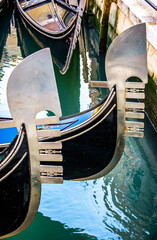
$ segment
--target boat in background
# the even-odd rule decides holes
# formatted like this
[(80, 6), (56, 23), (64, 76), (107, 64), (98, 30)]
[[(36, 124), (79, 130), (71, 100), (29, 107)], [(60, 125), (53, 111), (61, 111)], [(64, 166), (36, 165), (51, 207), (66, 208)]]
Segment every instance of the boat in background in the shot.
[[(109, 94), (96, 106), (83, 112), (64, 118), (62, 114), (54, 72), (49, 49), (44, 49), (27, 57), (14, 69), (8, 81), (7, 90), (8, 103), (12, 119), (0, 118), (0, 146), (1, 150), (0, 157), (0, 196), (1, 216), (3, 220), (3, 229), (0, 230), (0, 238), (9, 237), (14, 235), (22, 231), (30, 225), (34, 218), (38, 208), (40, 200), (40, 193), (41, 183), (63, 183), (63, 179), (70, 180), (88, 180), (100, 178), (112, 170), (118, 163), (123, 153), (126, 136), (139, 137), (143, 137), (143, 131), (144, 125), (142, 121), (144, 117), (144, 104), (136, 102), (135, 100), (144, 98), (144, 89), (147, 79), (146, 27), (144, 23), (130, 28), (116, 38), (110, 46), (107, 53), (105, 67), (106, 69), (107, 81), (95, 81), (91, 83), (92, 86), (109, 88)], [(44, 110), (48, 110), (52, 112), (54, 116), (42, 118), (37, 118), (37, 114)], [(132, 82), (129, 78), (133, 76), (138, 77), (142, 81)], [(14, 213), (12, 218), (12, 225), (8, 224), (8, 220), (12, 212)], [(19, 207), (15, 213), (17, 205), (15, 195), (18, 194)], [(16, 187), (15, 178), (18, 182)], [(13, 185), (15, 185), (15, 192)]]
[[(51, 44), (54, 49), (60, 49), (60, 53), (58, 55), (65, 53), (65, 58), (64, 65), (60, 67), (60, 73), (65, 74), (69, 66), (73, 51), (76, 45), (77, 40), (79, 35), (81, 24), (81, 19), (84, 11), (85, 5), (85, 0), (71, 0), (67, 1), (57, 0), (53, 1), (45, 0), (33, 0), (27, 1), (19, 0), (21, 1), (16, 0), (17, 9), (20, 14), (23, 23), (30, 33), (37, 41), (41, 46), (48, 47), (45, 44), (44, 35), (47, 40), (52, 41)], [(34, 37), (37, 31), (41, 36), (39, 37)], [(64, 41), (58, 41), (62, 39)]]
[[(50, 48), (52, 59), (55, 64), (59, 69), (61, 72), (63, 68), (64, 70), (65, 65), (66, 65), (68, 70), (69, 65), (67, 65), (66, 64), (68, 54), (71, 41), (70, 35), (65, 38), (56, 40), (54, 39), (50, 39), (40, 34), (34, 29), (26, 22), (22, 20), (19, 14), (15, 14), (15, 24), (17, 31), (18, 45), (19, 45), (21, 49), (22, 55), (24, 58), (31, 54), (35, 51), (37, 51), (44, 48)], [(67, 63), (70, 64), (70, 61)]]

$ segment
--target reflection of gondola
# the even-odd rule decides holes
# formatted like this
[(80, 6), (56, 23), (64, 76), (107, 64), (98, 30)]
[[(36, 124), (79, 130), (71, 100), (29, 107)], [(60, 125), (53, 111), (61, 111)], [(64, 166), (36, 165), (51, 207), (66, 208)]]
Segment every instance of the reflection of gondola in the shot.
[[(31, 185), (30, 180), (30, 172), (29, 170), (30, 166), (28, 154), (25, 151), (20, 145), (21, 140), (23, 142), (23, 146), (27, 147), (27, 140), (25, 130), (23, 126), (20, 131), (18, 136), (6, 150), (1, 154), (0, 159), (4, 156), (7, 156), (4, 161), (0, 161), (0, 200), (1, 206), (0, 204), (1, 217), (4, 219), (1, 222), (0, 235), (0, 239), (4, 235), (10, 233), (15, 234), (20, 233), (23, 226), (24, 229), (30, 225), (31, 220), (34, 216), (33, 211), (37, 211), (37, 207), (31, 212), (32, 216), (29, 216), (28, 211), (31, 206), (32, 208), (32, 202), (33, 194), (34, 189)], [(39, 200), (39, 196), (33, 200), (37, 201), (36, 205), (38, 206)], [(12, 159), (14, 155), (14, 160)], [(28, 225), (27, 220), (29, 223)]]
[[(61, 73), (65, 73), (68, 69), (72, 54), (76, 44), (80, 29), (81, 19), (84, 10), (85, 4), (84, 0), (77, 1), (72, 0), (68, 2), (58, 0), (54, 1), (37, 0), (27, 1), (20, 1), (16, 0), (17, 7), (20, 14), (22, 20), (24, 24), (34, 39), (36, 39), (39, 45), (46, 48), (46, 42), (51, 40), (51, 45), (55, 51), (56, 49), (57, 59), (59, 55), (64, 56), (64, 61), (61, 60), (62, 64), (57, 64), (60, 68)], [(35, 36), (37, 32), (39, 36)], [(54, 52), (51, 54), (54, 55)]]
[[(16, 175), (21, 177), (17, 184), (21, 198), (21, 205), (25, 204), (23, 216), (19, 214), (15, 215), (17, 230), (15, 225), (11, 228), (4, 227), (0, 234), (10, 236), (24, 230), (30, 223), (33, 219), (39, 203), (40, 193), (40, 183), (62, 183), (63, 179), (77, 180), (88, 179), (94, 179), (103, 176), (113, 169), (119, 161), (124, 149), (125, 139), (125, 135), (134, 136), (142, 136), (140, 131), (143, 127), (143, 122), (126, 121), (125, 117), (130, 118), (141, 118), (140, 111), (142, 111), (143, 104), (126, 101), (126, 98), (139, 98), (143, 97), (143, 93), (144, 83), (140, 82), (134, 83), (125, 81), (132, 76), (136, 76), (141, 79), (146, 83), (147, 79), (146, 60), (146, 47), (145, 24), (140, 24), (128, 30), (113, 42), (108, 51), (106, 58), (106, 70), (108, 82), (94, 82), (93, 85), (105, 86), (110, 88), (110, 93), (99, 105), (82, 113), (64, 118), (61, 118), (61, 111), (55, 78), (52, 66), (50, 54), (48, 49), (42, 50), (28, 57), (16, 67), (10, 77), (7, 88), (8, 102), (10, 110), (13, 120), (1, 118), (0, 124), (1, 148), (6, 148), (1, 152), (0, 159), (0, 185), (4, 184), (2, 189), (5, 193), (5, 182), (8, 183), (6, 187), (6, 194), (1, 194), (0, 205), (4, 207), (5, 199), (13, 192), (9, 189), (9, 181), (12, 181), (10, 187), (12, 188)], [(36, 119), (36, 114), (42, 110), (51, 110), (56, 116)], [(117, 72), (118, 80), (115, 77), (115, 68), (121, 71)], [(7, 221), (8, 216), (5, 213), (3, 217)], [(23, 218), (28, 210), (26, 219)], [(138, 49), (135, 45), (139, 43)], [(15, 187), (15, 195), (17, 190)], [(11, 207), (11, 199), (9, 203)]]
[(5, 45), (8, 34), (10, 30), (10, 22), (12, 14), (12, 11), (10, 10), (4, 13), (4, 11), (0, 16), (0, 60), (1, 60), (3, 49), (4, 45)]

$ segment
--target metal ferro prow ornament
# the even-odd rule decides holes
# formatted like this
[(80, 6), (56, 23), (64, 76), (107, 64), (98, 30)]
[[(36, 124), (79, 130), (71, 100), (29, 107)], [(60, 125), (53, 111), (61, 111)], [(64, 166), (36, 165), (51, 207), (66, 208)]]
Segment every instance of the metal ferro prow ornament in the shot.
[[(147, 62), (146, 27), (146, 23), (141, 23), (130, 28), (126, 30), (120, 35), (114, 39), (112, 43), (109, 47), (106, 55), (105, 64), (106, 75), (107, 81), (91, 81), (91, 86), (94, 87), (106, 88), (110, 88), (115, 85), (117, 93), (117, 146), (113, 158), (113, 162), (110, 166), (110, 163), (105, 170), (105, 174), (113, 168), (113, 164), (117, 162), (117, 158), (120, 158), (123, 152), (125, 144), (125, 140), (126, 136), (133, 137), (140, 137), (140, 138), (144, 136), (144, 122), (142, 121), (144, 118), (144, 110), (145, 106), (143, 102), (137, 101), (145, 98), (144, 89), (148, 81)], [(130, 78), (132, 77), (136, 77), (140, 79), (140, 81), (133, 82)]]
[[(60, 149), (63, 147), (60, 142), (51, 144), (51, 146), (47, 143), (46, 145), (38, 142), (38, 138), (47, 135), (57, 136), (60, 134), (60, 130), (56, 129), (38, 131), (36, 125), (41, 123), (46, 125), (50, 120), (51, 123), (58, 123), (61, 115), (61, 108), (55, 78), (50, 51), (49, 49), (43, 49), (23, 60), (14, 70), (10, 76), (7, 87), (7, 93), (8, 103), (13, 122), (19, 132), (23, 124), (26, 130), (29, 151), (30, 165), (30, 185), (31, 183), (30, 201), (27, 215), (23, 223), (14, 231), (0, 238), (9, 237), (19, 233), (27, 228), (33, 220), (37, 212), (40, 200), (41, 190), (41, 183), (43, 182), (62, 183), (63, 179), (63, 170), (62, 166), (57, 166), (45, 167), (40, 165), (40, 160), (43, 158), (53, 161), (53, 147)], [(48, 110), (54, 113), (54, 117), (43, 119), (37, 119), (36, 117), (39, 112), (44, 110)], [(57, 160), (55, 155), (55, 161), (62, 161), (62, 156), (58, 153)], [(42, 154), (45, 149), (50, 149), (46, 153)], [(59, 178), (55, 173), (59, 173)]]
[[(33, 220), (38, 209), (40, 198), (40, 191), (41, 183), (63, 183), (63, 168), (62, 164), (63, 158), (61, 151), (63, 142), (57, 141), (49, 141), (56, 138), (61, 134), (57, 124), (61, 115), (61, 111), (59, 99), (50, 52), (48, 49), (44, 49), (26, 58), (15, 68), (10, 77), (8, 82), (7, 91), (8, 102), (13, 121), (4, 121), (0, 124), (2, 128), (9, 128), (16, 127), (21, 133), (21, 126), (25, 125), (28, 147), (26, 150), (29, 154), (30, 162), (30, 195), (30, 200), (27, 214), (22, 224), (13, 231), (9, 230), (9, 234), (1, 234), (1, 238), (13, 236), (27, 228)], [(142, 137), (144, 133), (140, 130), (145, 126), (139, 121), (129, 121), (128, 118), (135, 118), (140, 119), (144, 117), (144, 103), (133, 102), (134, 99), (144, 98), (144, 86), (147, 81), (146, 46), (146, 31), (145, 24), (139, 24), (127, 30), (114, 40), (112, 44), (109, 48), (106, 57), (106, 68), (107, 82), (92, 82), (92, 86), (114, 88), (114, 96), (117, 96), (116, 102), (111, 108), (116, 106), (115, 114), (117, 118), (115, 135), (115, 147), (110, 162), (98, 172), (79, 179), (84, 180), (95, 179), (104, 176), (114, 168), (120, 159), (124, 149), (125, 141), (125, 136), (137, 136)], [(48, 110), (54, 113), (56, 117), (48, 117), (40, 119), (36, 118), (37, 113), (44, 110)], [(129, 78), (133, 76), (140, 78), (143, 82), (130, 82)], [(0, 162), (0, 170), (2, 169), (1, 165), (8, 160), (8, 156), (6, 156), (5, 162)], [(109, 114), (110, 111), (106, 110), (107, 112), (105, 116)], [(47, 139), (47, 141), (39, 141), (43, 139)], [(96, 127), (99, 123), (95, 122)], [(90, 129), (93, 129), (93, 123)], [(15, 148), (13, 143), (11, 147)], [(113, 134), (109, 137), (113, 138)], [(107, 154), (109, 150), (107, 147)]]
[[(40, 165), (40, 161), (44, 160), (51, 161), (56, 161), (61, 162), (63, 157), (59, 154), (57, 154), (57, 159), (53, 154), (53, 148), (57, 149), (61, 149), (62, 147), (60, 142), (51, 144), (38, 142), (38, 138), (48, 136), (56, 136), (60, 135), (60, 129), (46, 128), (41, 130), (43, 131), (38, 130), (37, 125), (43, 124), (54, 124), (59, 122), (59, 117), (62, 115), (57, 87), (55, 77), (54, 70), (52, 66), (52, 60), (49, 48), (41, 50), (33, 54), (22, 61), (16, 68), (11, 75), (8, 83), (7, 92), (9, 108), (14, 121), (18, 131), (22, 123), (24, 123), (26, 128), (27, 135), (30, 155), (32, 167), (36, 176), (34, 176), (32, 172), (33, 179), (37, 178), (37, 182), (47, 182), (62, 183), (62, 177), (56, 178), (55, 176), (55, 172), (63, 173), (63, 170), (61, 166), (51, 166), (51, 169), (42, 165)], [(36, 116), (39, 112), (44, 110), (48, 110), (54, 113), (56, 117), (41, 118), (37, 119)], [(20, 78), (22, 74), (24, 77)], [(15, 81), (17, 85), (15, 87)], [(60, 176), (63, 174), (59, 174)]]

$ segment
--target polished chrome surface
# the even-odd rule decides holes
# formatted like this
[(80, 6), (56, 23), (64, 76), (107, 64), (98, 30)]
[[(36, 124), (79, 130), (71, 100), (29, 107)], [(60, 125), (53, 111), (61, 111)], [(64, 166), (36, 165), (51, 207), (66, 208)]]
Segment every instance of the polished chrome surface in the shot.
[(63, 167), (61, 166), (44, 165), (40, 165), (41, 178), (41, 182), (44, 183), (61, 183), (59, 184), (63, 183)]
[(141, 23), (130, 28), (125, 31), (114, 40), (107, 51), (105, 64), (106, 70), (107, 80), (110, 81), (124, 81), (124, 82), (129, 78), (134, 76), (140, 78), (145, 84), (148, 82), (147, 63), (146, 37), (146, 27), (145, 23)]
[[(144, 125), (142, 122), (139, 129), (139, 122), (136, 126), (136, 121), (132, 123), (134, 127), (132, 128), (126, 124), (126, 118), (133, 118), (140, 119), (144, 117), (143, 113), (136, 112), (137, 111), (137, 107), (134, 108), (135, 113), (127, 111), (128, 104), (132, 104), (132, 102), (127, 102), (127, 98), (144, 98), (144, 93), (140, 93), (144, 90), (145, 85), (148, 81), (147, 64), (146, 37), (146, 26), (143, 22), (143, 24), (136, 25), (130, 28), (124, 32), (113, 41), (108, 50), (106, 55), (105, 66), (107, 79), (107, 83), (105, 82), (98, 82), (94, 81), (91, 85), (95, 87), (110, 88), (116, 85), (117, 99), (117, 142), (115, 152), (113, 157), (111, 161), (105, 169), (98, 174), (92, 176), (88, 179), (98, 178), (103, 176), (110, 172), (117, 164), (122, 156), (125, 144), (125, 140), (126, 136), (135, 137), (143, 137), (143, 129)], [(126, 83), (127, 79), (131, 77), (137, 77), (141, 79), (143, 83), (134, 83), (130, 82)], [(143, 104), (141, 106), (143, 111)], [(132, 109), (134, 105), (131, 105)]]
[(126, 109), (144, 109), (145, 108), (145, 104), (140, 102), (126, 102)]
[(52, 61), (50, 51), (49, 49), (43, 49), (31, 55), (26, 58), (15, 68), (10, 77), (8, 82), (7, 93), (8, 102), (10, 111), (13, 118), (15, 122), (17, 129), (20, 129), (21, 123), (25, 123), (26, 125), (30, 123), (35, 120), (36, 116), (40, 111), (47, 110), (51, 111), (58, 117), (62, 116), (61, 110), (55, 78), (54, 71), (52, 67)]
[[(25, 124), (28, 141), (30, 164), (31, 177), (30, 181), (31, 183), (30, 202), (28, 212), (25, 220), (19, 228), (13, 232), (2, 237), (9, 237), (19, 233), (24, 230), (30, 225), (34, 218), (37, 212), (40, 201), (41, 189), (40, 164), (40, 153), (38, 143), (38, 135), (36, 129), (36, 125), (35, 121), (37, 113), (44, 110), (50, 110), (56, 115), (55, 120), (59, 121), (59, 117), (61, 116), (61, 111), (58, 93), (55, 78), (54, 71), (52, 65), (51, 55), (49, 49), (44, 49), (24, 59), (14, 70), (10, 76), (7, 87), (7, 94), (9, 109), (16, 127), (19, 131), (22, 124)], [(44, 156), (48, 156), (46, 153)]]
[[(108, 50), (106, 57), (106, 63), (105, 61), (107, 80), (115, 83), (116, 79), (119, 81), (125, 82), (126, 93), (125, 96), (125, 105), (126, 111), (124, 116), (124, 120), (126, 118), (131, 120), (132, 118), (139, 119), (144, 119), (144, 107), (143, 105), (138, 108), (139, 105), (135, 106), (138, 99), (142, 99), (142, 101), (145, 97), (144, 91), (145, 85), (148, 81), (147, 63), (146, 30), (146, 23), (141, 23), (130, 28), (125, 31), (113, 41)], [(143, 132), (142, 132), (136, 128), (138, 133), (136, 135), (133, 128), (126, 128), (125, 135), (135, 137), (143, 137)], [(143, 82), (133, 82), (128, 78), (137, 77)], [(128, 108), (128, 104), (135, 104), (130, 108), (132, 109)]]

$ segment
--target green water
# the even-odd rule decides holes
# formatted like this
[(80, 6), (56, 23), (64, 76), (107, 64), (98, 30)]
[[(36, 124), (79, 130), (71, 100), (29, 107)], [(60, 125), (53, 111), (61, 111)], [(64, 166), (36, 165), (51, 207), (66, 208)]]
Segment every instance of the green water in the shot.
[[(127, 138), (123, 155), (121, 160), (114, 170), (106, 176), (100, 179), (92, 181), (71, 182), (66, 181), (61, 185), (53, 185), (43, 184), (41, 199), (39, 210), (34, 221), (28, 229), (11, 239), (20, 240), (43, 240), (47, 239), (62, 240), (84, 240), (88, 239), (115, 240), (122, 240), (137, 239), (152, 240), (157, 239), (157, 134), (146, 116), (145, 123), (145, 135), (143, 139)], [(83, 39), (81, 38), (74, 52), (69, 71), (64, 76), (60, 74), (58, 68), (54, 65), (57, 82), (63, 115), (66, 115), (82, 111), (100, 101), (105, 94), (105, 91), (101, 89), (92, 89), (89, 84), (89, 80), (99, 80), (105, 78), (103, 56), (98, 56), (98, 33), (91, 24), (89, 27), (82, 30)], [(38, 46), (34, 43), (28, 34), (22, 30), (24, 40), (21, 43), (17, 37), (17, 29), (15, 25), (14, 17), (8, 15), (1, 17), (0, 26), (0, 58), (0, 116), (10, 116), (6, 99), (6, 86), (8, 78), (11, 72), (15, 67), (26, 55), (38, 50)]]

